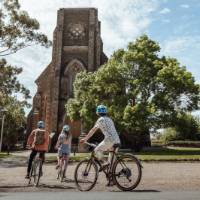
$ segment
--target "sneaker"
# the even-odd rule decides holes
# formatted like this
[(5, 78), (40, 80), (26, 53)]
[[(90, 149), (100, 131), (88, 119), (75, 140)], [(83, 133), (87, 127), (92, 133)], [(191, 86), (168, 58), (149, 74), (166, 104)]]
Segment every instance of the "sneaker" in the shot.
[(28, 173), (25, 177), (25, 179), (30, 179), (30, 177)]

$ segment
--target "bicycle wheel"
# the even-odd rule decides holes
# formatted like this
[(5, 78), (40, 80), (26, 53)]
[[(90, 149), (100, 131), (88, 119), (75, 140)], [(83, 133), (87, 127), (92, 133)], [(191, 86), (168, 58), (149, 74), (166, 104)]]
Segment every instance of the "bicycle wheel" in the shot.
[(35, 160), (34, 171), (34, 185), (37, 187), (39, 185), (39, 181), (42, 174), (42, 160), (37, 160), (36, 162)]
[(95, 185), (98, 177), (98, 169), (96, 163), (95, 163), (91, 160), (84, 160), (80, 162), (79, 162), (77, 166), (76, 167), (74, 175), (75, 182), (77, 187), (80, 191), (88, 191), (92, 189)]
[(116, 160), (114, 164), (112, 172), (113, 172), (113, 176), (114, 182), (120, 190), (126, 191), (130, 191), (137, 187), (141, 179), (142, 173), (142, 167), (139, 160), (134, 156), (130, 154), (126, 154)]
[(33, 176), (33, 167), (32, 165), (31, 170), (29, 176), (28, 185), (32, 184), (31, 183), (31, 179)]

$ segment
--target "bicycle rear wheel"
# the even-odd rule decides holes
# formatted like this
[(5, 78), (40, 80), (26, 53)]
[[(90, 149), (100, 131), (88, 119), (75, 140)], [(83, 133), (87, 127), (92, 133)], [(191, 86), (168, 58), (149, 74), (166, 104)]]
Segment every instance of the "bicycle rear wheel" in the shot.
[(113, 177), (114, 181), (119, 189), (125, 191), (130, 191), (137, 187), (141, 179), (142, 173), (142, 167), (139, 160), (134, 156), (130, 154), (126, 154), (116, 160), (113, 167)]
[(37, 187), (39, 184), (40, 178), (42, 174), (42, 160), (37, 160), (36, 162), (35, 160), (34, 168), (33, 173), (34, 171), (34, 185)]
[(96, 163), (91, 160), (84, 160), (79, 163), (78, 164), (75, 170), (74, 179), (75, 179), (75, 183), (77, 187), (80, 191), (88, 191), (92, 189), (95, 185), (98, 177), (98, 169)]
[(29, 175), (28, 184), (29, 186), (31, 183), (31, 178), (32, 178), (34, 173), (33, 172), (33, 167), (32, 165), (31, 170)]

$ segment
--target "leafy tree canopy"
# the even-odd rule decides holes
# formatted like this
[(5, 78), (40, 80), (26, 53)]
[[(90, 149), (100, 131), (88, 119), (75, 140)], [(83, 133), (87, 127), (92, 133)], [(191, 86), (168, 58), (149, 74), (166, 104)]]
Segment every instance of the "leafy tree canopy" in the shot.
[(34, 44), (41, 44), (42, 46), (49, 47), (52, 43), (48, 40), (47, 36), (39, 32), (39, 28), (40, 28), (39, 22), (35, 19), (31, 18), (26, 11), (24, 11), (20, 10), (20, 5), (18, 1), (19, 0), (1, 0), (0, 3), (0, 56), (4, 56), (15, 53), (16, 52), (21, 49)]
[(91, 127), (96, 119), (95, 112), (95, 107), (99, 104), (104, 104), (108, 107), (109, 113), (117, 124), (119, 131), (131, 133), (143, 133), (152, 128), (156, 128), (167, 127), (172, 124), (177, 117), (178, 113), (182, 112), (191, 111), (198, 109), (198, 103), (200, 99), (200, 86), (194, 82), (195, 80), (191, 73), (186, 70), (186, 67), (180, 65), (177, 59), (163, 56), (159, 56), (160, 47), (158, 43), (150, 39), (145, 34), (134, 41), (129, 43), (127, 49), (120, 49), (113, 54), (107, 63), (99, 68), (95, 73), (88, 72), (82, 72), (76, 76), (74, 84), (74, 98), (69, 100), (66, 106), (67, 110), (67, 115), (72, 119), (82, 119), (87, 128)]
[[(39, 22), (35, 19), (31, 18), (26, 11), (20, 10), (20, 5), (18, 0), (0, 0), (0, 57), (4, 57), (11, 54), (15, 53), (21, 49), (35, 44), (39, 44), (45, 47), (49, 47), (51, 45), (51, 41), (48, 40), (47, 36), (39, 32), (40, 27)], [(27, 101), (28, 98), (30, 98), (30, 92), (24, 85), (20, 83), (18, 79), (18, 75), (22, 72), (22, 68), (17, 67), (9, 65), (5, 59), (0, 59), (0, 117), (2, 117), (1, 109), (6, 109), (7, 111), (5, 114), (5, 131), (4, 144), (10, 145), (11, 144), (15, 144), (17, 140), (17, 130), (21, 127), (19, 126), (24, 126), (26, 120), (25, 116), (24, 107), (30, 106)]]

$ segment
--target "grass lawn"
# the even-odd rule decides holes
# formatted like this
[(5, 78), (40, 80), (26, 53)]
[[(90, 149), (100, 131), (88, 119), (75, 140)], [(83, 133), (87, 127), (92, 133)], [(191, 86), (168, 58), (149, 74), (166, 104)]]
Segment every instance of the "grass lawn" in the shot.
[[(129, 152), (127, 153), (132, 153), (137, 156), (140, 160), (145, 161), (200, 161), (200, 148), (192, 148), (174, 147), (158, 147), (154, 148), (149, 148), (138, 153), (133, 152)], [(84, 159), (85, 158), (90, 156), (90, 153), (76, 153), (76, 156), (72, 155), (70, 158), (71, 161), (79, 161)], [(49, 156), (46, 160), (50, 162), (56, 161), (56, 156), (51, 156), (50, 158)], [(122, 155), (124, 153), (123, 151)]]
[(143, 160), (144, 161), (160, 161), (164, 160), (169, 161), (200, 161), (200, 148), (196, 148), (172, 147), (159, 147), (155, 148), (150, 148), (139, 153), (138, 154), (139, 159)]
[(7, 154), (7, 153), (2, 152), (4, 153), (0, 152), (0, 159), (3, 158), (10, 156), (8, 155)]

